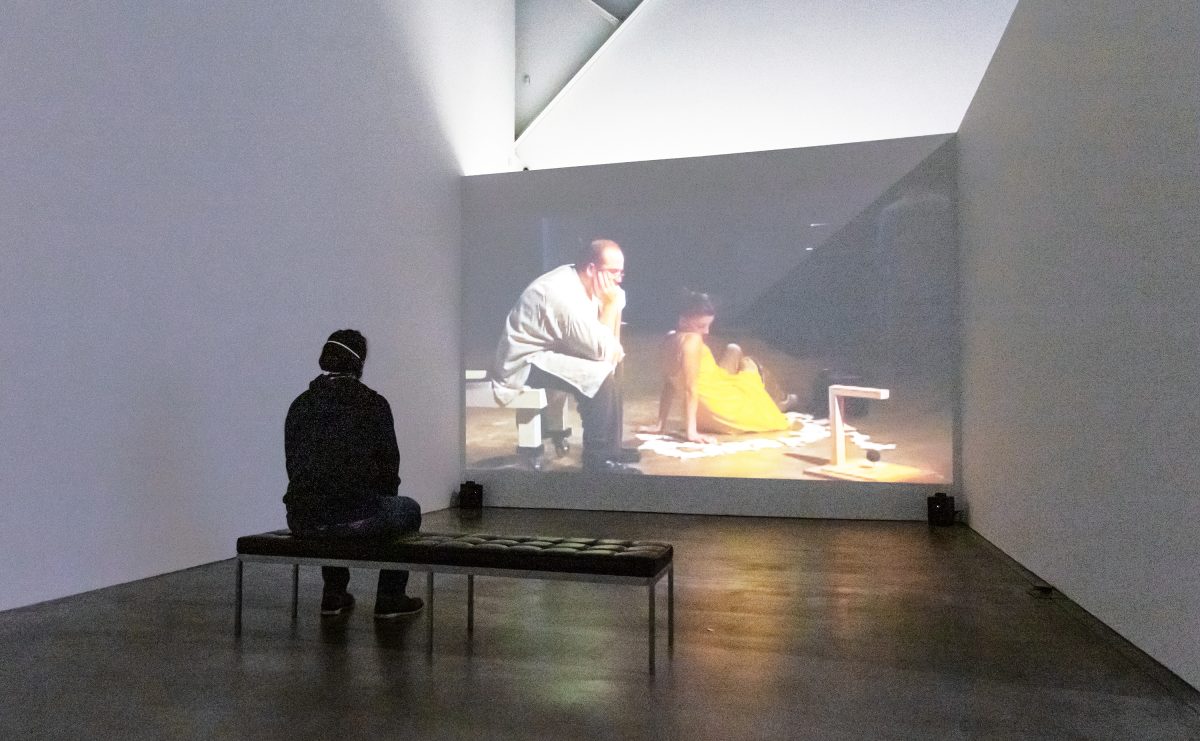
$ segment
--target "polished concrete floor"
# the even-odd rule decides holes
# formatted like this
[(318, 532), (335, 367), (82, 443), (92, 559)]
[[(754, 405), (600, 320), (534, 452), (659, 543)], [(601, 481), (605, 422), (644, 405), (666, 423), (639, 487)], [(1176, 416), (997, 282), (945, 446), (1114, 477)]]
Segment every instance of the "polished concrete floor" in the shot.
[[(52, 738), (455, 739), (896, 739), (995, 738), (1200, 739), (1200, 700), (1195, 692), (1060, 595), (1040, 593), (1035, 580), (966, 527), (932, 529), (921, 523), (822, 521), (546, 510), (490, 509), (478, 520), (462, 522), (454, 509), (426, 515), (425, 529), (650, 538), (672, 541), (676, 548), (676, 644), (671, 658), (661, 629), (658, 673), (646, 674), (646, 591), (637, 587), (477, 578), (475, 640), (465, 640), (465, 577), (438, 576), (435, 654), (427, 660), (423, 619), (376, 626), (371, 617), (373, 573), (356, 571), (351, 586), (361, 603), (349, 617), (322, 620), (318, 615), (319, 571), (302, 569), (299, 619), (289, 619), (289, 567), (248, 564), (244, 633), (239, 641), (232, 633), (233, 561), (226, 561), (0, 614), (0, 739)], [(421, 594), (425, 579), (418, 573), (409, 592)]]

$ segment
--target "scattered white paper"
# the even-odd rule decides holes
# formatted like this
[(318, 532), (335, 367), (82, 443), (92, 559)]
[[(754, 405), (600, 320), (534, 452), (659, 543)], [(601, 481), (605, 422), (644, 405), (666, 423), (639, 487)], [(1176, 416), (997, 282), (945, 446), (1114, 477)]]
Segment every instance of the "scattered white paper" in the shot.
[[(809, 414), (790, 412), (786, 415), (792, 424), (790, 429), (774, 437), (764, 438), (742, 438), (707, 444), (690, 442), (668, 435), (648, 433), (637, 433), (636, 438), (641, 441), (640, 450), (685, 460), (732, 454), (749, 451), (783, 447), (796, 448), (812, 445), (831, 436), (828, 419), (815, 419)], [(850, 426), (846, 426), (847, 436), (852, 443), (863, 450), (893, 450), (897, 447), (895, 443), (880, 443), (871, 441), (869, 436)]]

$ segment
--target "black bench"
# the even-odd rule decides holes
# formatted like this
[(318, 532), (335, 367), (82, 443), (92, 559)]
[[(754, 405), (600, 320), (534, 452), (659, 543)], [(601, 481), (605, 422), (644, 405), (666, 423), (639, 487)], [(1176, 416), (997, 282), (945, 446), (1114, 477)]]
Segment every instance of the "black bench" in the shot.
[(297, 615), (299, 571), (300, 564), (381, 569), (401, 569), (427, 572), (427, 640), (430, 656), (433, 649), (435, 573), (467, 574), (467, 635), (473, 635), (474, 577), (478, 575), (641, 585), (648, 588), (649, 669), (654, 673), (655, 655), (655, 601), (657, 584), (665, 574), (667, 578), (668, 646), (673, 646), (673, 547), (663, 542), (566, 537), (528, 536), (506, 536), (478, 533), (419, 533), (389, 540), (303, 539), (293, 537), (287, 529), (238, 538), (237, 549), (235, 634), (241, 635), (243, 568), (245, 561), (292, 564), (292, 617)]

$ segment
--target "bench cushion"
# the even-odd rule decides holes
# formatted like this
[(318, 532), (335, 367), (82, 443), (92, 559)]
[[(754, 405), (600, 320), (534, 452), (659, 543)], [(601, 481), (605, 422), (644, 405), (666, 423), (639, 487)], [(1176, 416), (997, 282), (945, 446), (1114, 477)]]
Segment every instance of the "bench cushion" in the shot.
[(419, 533), (383, 540), (351, 539), (303, 539), (292, 536), (287, 529), (238, 538), (237, 553), (243, 555), (297, 557), (386, 562), (390, 561), (437, 566), (450, 566), (540, 571), (613, 576), (654, 577), (673, 560), (672, 545), (663, 542), (548, 536), (509, 536), (481, 533)]

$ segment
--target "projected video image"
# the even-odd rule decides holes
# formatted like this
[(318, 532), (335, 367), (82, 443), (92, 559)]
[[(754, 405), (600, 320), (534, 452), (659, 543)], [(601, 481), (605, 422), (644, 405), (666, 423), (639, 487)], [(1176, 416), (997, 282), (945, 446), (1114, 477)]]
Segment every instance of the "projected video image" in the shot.
[(520, 469), (538, 475), (581, 470), (614, 474), (941, 483), (952, 480), (956, 354), (954, 149), (951, 136), (939, 136), (783, 151), (468, 178), (465, 190), (464, 379), (466, 465), (469, 470)]

